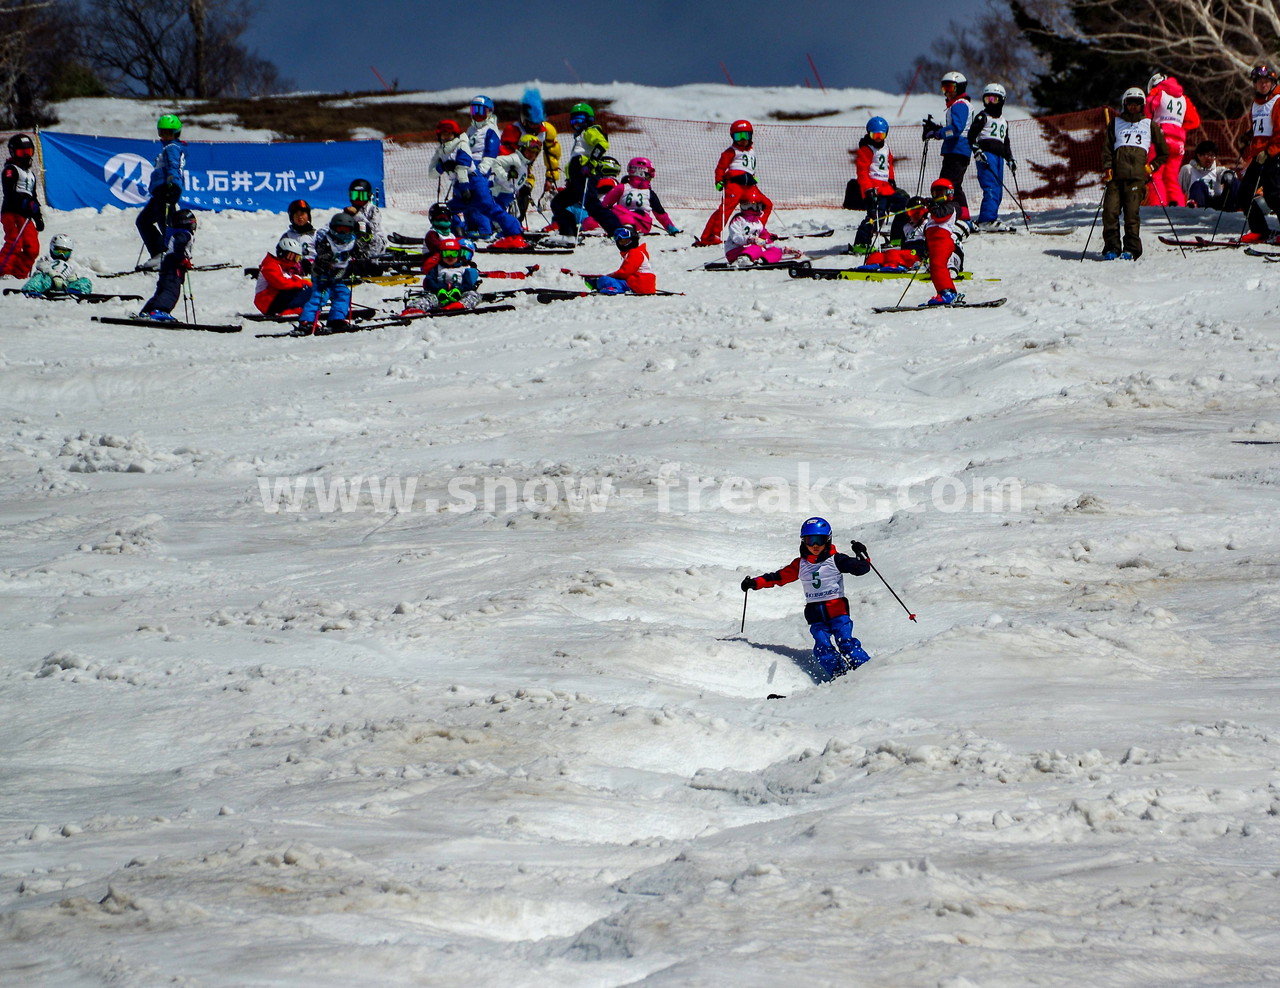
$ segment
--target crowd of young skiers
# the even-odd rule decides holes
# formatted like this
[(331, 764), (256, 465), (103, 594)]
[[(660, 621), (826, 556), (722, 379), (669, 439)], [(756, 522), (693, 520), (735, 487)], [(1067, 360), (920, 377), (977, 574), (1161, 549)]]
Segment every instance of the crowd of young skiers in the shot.
[[(552, 220), (540, 239), (545, 246), (572, 246), (583, 233), (602, 231), (622, 254), (617, 269), (589, 280), (597, 292), (651, 294), (657, 283), (643, 238), (658, 229), (680, 233), (653, 186), (658, 171), (650, 158), (637, 156), (623, 164), (609, 154), (609, 138), (588, 102), (576, 103), (569, 111), (569, 133), (561, 135), (548, 120), (537, 90), (527, 90), (516, 120), (500, 127), (492, 98), (479, 94), (471, 101), (466, 128), (453, 119), (439, 121), (430, 167), (440, 179), (442, 201), (432, 207), (421, 253), (425, 306), (472, 308), (479, 298), (475, 240), (499, 249), (527, 249), (526, 226), (535, 191), (534, 163), (543, 159), (543, 188)], [(921, 137), (939, 143), (940, 166), (927, 196), (911, 196), (897, 184), (887, 120), (873, 116), (855, 152), (855, 174), (846, 187), (844, 207), (866, 212), (851, 249), (867, 254), (863, 270), (928, 271), (936, 293), (926, 305), (958, 302), (953, 276), (963, 268), (961, 243), (969, 233), (1013, 231), (999, 216), (1009, 175), (1017, 170), (1004, 112), (1007, 90), (997, 82), (985, 85), (975, 112), (964, 74), (952, 70), (939, 81), (945, 104), (942, 121), (926, 118)], [(1269, 64), (1253, 68), (1252, 130), (1242, 175), (1217, 163), (1217, 146), (1205, 140), (1186, 157), (1187, 134), (1201, 125), (1198, 112), (1176, 79), (1159, 73), (1123, 93), (1118, 113), (1107, 111), (1103, 139), (1102, 260), (1135, 259), (1141, 255), (1140, 208), (1147, 203), (1246, 211), (1249, 242), (1275, 240), (1262, 206), (1280, 211), (1280, 79)], [(349, 183), (349, 204), (317, 231), (306, 200), (290, 203), (289, 226), (259, 266), (254, 303), (263, 314), (294, 316), (312, 326), (322, 309), (339, 326), (348, 320), (351, 282), (376, 269), (388, 246), (371, 182), (360, 177)], [(193, 256), (198, 216), (182, 206), (185, 157), (179, 118), (167, 113), (156, 122), (160, 147), (151, 172), (148, 199), (135, 220), (146, 255), (138, 270), (157, 271), (157, 289), (141, 310), (146, 318), (170, 320)], [(89, 293), (92, 282), (72, 261), (73, 244), (65, 232), (53, 237), (47, 257), (40, 257), (39, 235), (44, 229), (29, 134), (11, 137), (3, 175), (1, 274), (28, 279), (22, 291), (34, 295)], [(761, 187), (751, 121), (738, 119), (729, 126), (730, 141), (710, 171), (720, 198), (694, 245), (722, 245), (727, 265), (777, 264), (801, 255), (777, 244), (767, 225), (773, 205)], [(983, 196), (976, 217), (971, 215), (963, 182), (972, 161)]]

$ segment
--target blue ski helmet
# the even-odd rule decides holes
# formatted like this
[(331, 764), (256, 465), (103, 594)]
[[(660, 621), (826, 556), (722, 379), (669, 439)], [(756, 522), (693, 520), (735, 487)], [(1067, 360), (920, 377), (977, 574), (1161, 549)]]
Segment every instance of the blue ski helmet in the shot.
[(470, 103), (470, 112), (473, 117), (482, 117), (494, 111), (494, 103), (492, 99), (485, 95), (476, 95)]
[(832, 529), (829, 523), (824, 519), (820, 517), (813, 517), (808, 519), (802, 524), (801, 533), (802, 538), (809, 536), (821, 536), (829, 539), (832, 533)]
[(889, 130), (889, 126), (886, 119), (880, 116), (876, 116), (869, 119), (866, 125), (866, 131), (868, 134), (875, 133), (882, 133), (887, 134)]

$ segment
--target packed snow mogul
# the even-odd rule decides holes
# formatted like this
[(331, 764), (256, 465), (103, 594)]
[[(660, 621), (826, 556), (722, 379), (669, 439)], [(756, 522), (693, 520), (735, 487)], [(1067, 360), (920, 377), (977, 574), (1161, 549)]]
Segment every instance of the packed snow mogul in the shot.
[(4, 245), (0, 252), (0, 276), (28, 277), (40, 253), (38, 233), (44, 231), (44, 222), (37, 194), (37, 179), (34, 169), (35, 143), (28, 134), (15, 134), (8, 139), (9, 156), (4, 165), (2, 175), (3, 200), (0, 204), (0, 220), (4, 233)]
[(1249, 230), (1241, 239), (1246, 242), (1275, 242), (1275, 235), (1269, 226), (1260, 199), (1276, 214), (1280, 216), (1280, 92), (1277, 88), (1280, 79), (1272, 66), (1263, 64), (1255, 67), (1250, 74), (1254, 90), (1254, 100), (1251, 108), (1252, 138), (1244, 156), (1248, 164), (1240, 185), (1243, 195), (1239, 203), (1245, 211)]
[(170, 225), (170, 215), (177, 207), (183, 192), (183, 172), (185, 168), (185, 145), (180, 139), (182, 125), (178, 116), (166, 113), (157, 120), (157, 133), (162, 146), (156, 157), (149, 182), (150, 199), (140, 212), (135, 222), (149, 256), (139, 267), (143, 270), (157, 270), (166, 254), (166, 230)]
[(268, 315), (299, 316), (311, 292), (311, 281), (304, 276), (301, 263), (303, 246), (299, 241), (286, 234), (278, 242), (274, 252), (266, 255), (260, 264), (255, 290), (254, 303), (259, 312)]
[[(868, 254), (863, 265), (855, 270), (894, 273), (904, 273), (918, 266), (928, 254), (925, 233), (929, 221), (928, 200), (915, 195), (907, 201), (906, 207), (895, 216), (890, 230), (888, 247)], [(961, 268), (957, 257), (953, 270), (958, 272)]]
[(974, 228), (980, 232), (1013, 232), (1016, 228), (1011, 223), (999, 221), (998, 214), (1004, 191), (1004, 169), (1006, 164), (1011, 172), (1016, 172), (1016, 165), (1008, 141), (1008, 122), (1002, 117), (1007, 93), (999, 83), (990, 83), (984, 89), (982, 95), (983, 108), (974, 118), (967, 135), (976, 165), (976, 175), (982, 191), (982, 201)]
[(141, 308), (138, 317), (163, 322), (177, 321), (171, 312), (179, 299), (186, 276), (193, 266), (192, 258), (197, 222), (196, 214), (187, 208), (174, 212), (165, 233), (164, 251), (160, 256), (156, 293)]
[(942, 163), (939, 176), (949, 180), (955, 190), (955, 198), (961, 219), (969, 219), (969, 209), (962, 182), (968, 168), (972, 153), (968, 137), (968, 132), (972, 109), (967, 93), (967, 78), (959, 72), (951, 71), (943, 74), (940, 85), (946, 107), (943, 124), (933, 122), (931, 115), (924, 121), (923, 140), (940, 139)]
[(602, 173), (603, 160), (608, 154), (609, 142), (604, 130), (596, 123), (593, 107), (581, 101), (571, 108), (569, 120), (574, 137), (567, 166), (567, 183), (565, 188), (552, 198), (550, 205), (555, 226), (563, 238), (576, 238), (579, 230), (579, 220), (572, 207), (576, 207), (594, 219), (607, 234), (611, 235), (619, 224), (618, 219), (600, 203), (596, 182)]
[(1158, 204), (1185, 206), (1186, 200), (1179, 178), (1180, 167), (1185, 153), (1188, 133), (1200, 127), (1201, 121), (1197, 110), (1176, 78), (1157, 72), (1150, 77), (1144, 113), (1163, 131), (1169, 154), (1165, 164), (1153, 173), (1152, 186)]
[(296, 240), (301, 246), (301, 265), (304, 274), (309, 273), (315, 253), (315, 243), (316, 231), (312, 223), (312, 209), (307, 201), (299, 199), (291, 202), (288, 207), (289, 225), (280, 237)]
[(656, 172), (651, 159), (636, 156), (627, 165), (627, 175), (602, 199), (602, 204), (613, 211), (624, 225), (631, 226), (644, 235), (650, 234), (655, 217), (672, 236), (681, 232), (662, 205), (652, 185)]
[(948, 179), (938, 178), (932, 185), (924, 236), (931, 280), (936, 294), (923, 305), (950, 305), (962, 300), (964, 296), (955, 290), (953, 274), (962, 270), (964, 257), (959, 244), (971, 230), (970, 222), (960, 217), (954, 188)]
[(650, 262), (647, 245), (641, 242), (641, 236), (634, 227), (624, 225), (615, 230), (612, 238), (621, 255), (621, 262), (618, 269), (607, 275), (589, 276), (585, 279), (589, 287), (601, 294), (610, 295), (629, 293), (640, 295), (651, 295), (656, 293), (656, 275)]
[(304, 303), (296, 329), (301, 332), (314, 333), (318, 325), (319, 314), (323, 305), (329, 302), (328, 331), (343, 331), (351, 327), (348, 318), (351, 304), (350, 263), (356, 240), (356, 218), (344, 209), (331, 218), (328, 228), (317, 233), (312, 290)]
[[(1122, 95), (1122, 112), (1113, 119), (1108, 112), (1103, 153), (1103, 245), (1102, 260), (1136, 260), (1144, 252), (1140, 235), (1140, 209), (1145, 199), (1151, 176), (1163, 166), (1169, 155), (1163, 132), (1144, 113), (1146, 94), (1140, 87), (1130, 87)], [(1124, 213), (1124, 235), (1122, 243), (1120, 232), (1120, 214)]]
[[(526, 136), (536, 137), (540, 144), (545, 166), (545, 174), (543, 194), (554, 194), (558, 191), (561, 151), (556, 128), (546, 121), (544, 108), (539, 89), (533, 88), (525, 91), (521, 101), (518, 120), (507, 125), (501, 133), (502, 151), (507, 154), (517, 150), (520, 138)], [(523, 225), (532, 197), (534, 178), (531, 168), (526, 182), (517, 192), (517, 211)]]
[(715, 189), (724, 195), (720, 207), (711, 214), (695, 246), (717, 245), (721, 243), (720, 235), (727, 220), (747, 193), (753, 191), (764, 205), (763, 219), (767, 222), (773, 204), (758, 189), (756, 153), (754, 149), (754, 127), (748, 120), (736, 120), (730, 126), (731, 145), (721, 153), (714, 170)]
[(423, 282), (429, 308), (434, 311), (447, 310), (472, 309), (480, 302), (479, 286), (481, 278), (479, 272), (471, 263), (473, 248), (469, 241), (453, 238), (442, 241), (438, 255), (439, 261), (426, 272)]
[(867, 217), (860, 225), (855, 236), (855, 245), (871, 244), (881, 217), (900, 211), (906, 205), (907, 193), (896, 187), (894, 157), (885, 144), (890, 127), (884, 117), (876, 116), (869, 119), (866, 125), (866, 134), (859, 141), (855, 158), (855, 177), (848, 182), (843, 208), (852, 210), (863, 209), (867, 211)]
[(386, 251), (387, 239), (383, 231), (380, 210), (376, 202), (376, 195), (372, 183), (366, 179), (358, 178), (349, 183), (349, 205), (344, 209), (355, 218), (356, 243), (353, 253), (354, 258), (367, 261), (377, 257)]
[(47, 256), (40, 258), (36, 263), (34, 271), (21, 290), (25, 296), (46, 298), (61, 295), (81, 296), (91, 294), (92, 283), (71, 260), (74, 244), (71, 237), (65, 234), (57, 234), (51, 240)]
[(844, 588), (844, 575), (862, 576), (870, 572), (871, 564), (865, 544), (855, 541), (851, 542), (852, 556), (837, 552), (831, 541), (832, 528), (824, 518), (812, 517), (802, 523), (800, 555), (779, 571), (742, 579), (740, 586), (744, 592), (781, 586), (800, 580), (805, 596), (804, 616), (814, 641), (813, 656), (829, 677), (839, 676), (866, 663), (870, 658), (853, 634), (854, 629)]
[(732, 218), (725, 232), (724, 246), (726, 262), (739, 267), (746, 267), (761, 263), (780, 263), (784, 258), (801, 259), (804, 255), (799, 251), (778, 246), (773, 242), (776, 238), (765, 228), (764, 219), (767, 209), (767, 201), (757, 189), (751, 188), (739, 201), (739, 213)]

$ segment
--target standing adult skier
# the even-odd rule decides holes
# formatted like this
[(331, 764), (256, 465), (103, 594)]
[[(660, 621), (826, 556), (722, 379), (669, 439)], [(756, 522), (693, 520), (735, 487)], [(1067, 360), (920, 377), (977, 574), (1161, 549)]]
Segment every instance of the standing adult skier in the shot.
[(966, 196), (963, 187), (963, 180), (968, 168), (972, 153), (968, 138), (968, 130), (972, 109), (967, 93), (967, 78), (957, 70), (944, 73), (940, 85), (947, 105), (943, 124), (934, 123), (931, 117), (924, 123), (924, 140), (941, 139), (942, 164), (939, 177), (950, 180), (955, 191), (955, 199), (962, 219), (968, 220), (970, 215)]
[(139, 270), (158, 270), (166, 253), (166, 229), (170, 225), (169, 216), (177, 208), (183, 192), (183, 172), (185, 168), (185, 144), (180, 139), (182, 125), (177, 115), (165, 114), (157, 120), (157, 133), (162, 146), (156, 157), (149, 182), (150, 199), (142, 209), (135, 223), (150, 257), (139, 265)]
[(844, 575), (864, 576), (872, 569), (866, 546), (857, 541), (851, 542), (852, 556), (837, 552), (831, 542), (832, 528), (824, 518), (812, 517), (802, 523), (800, 555), (779, 571), (742, 579), (740, 586), (744, 592), (786, 585), (798, 580), (802, 582), (806, 601), (804, 615), (815, 643), (813, 649), (814, 658), (829, 677), (839, 676), (866, 663), (870, 658), (857, 638), (853, 637), (853, 627), (843, 581)]
[(1152, 187), (1159, 204), (1169, 206), (1186, 206), (1186, 201), (1180, 180), (1180, 171), (1186, 147), (1187, 134), (1199, 127), (1201, 122), (1198, 111), (1176, 78), (1157, 72), (1149, 79), (1145, 113), (1163, 132), (1170, 155), (1162, 167), (1153, 174)]
[(1248, 164), (1239, 186), (1242, 191), (1241, 206), (1245, 211), (1249, 230), (1241, 239), (1246, 242), (1273, 242), (1276, 235), (1271, 230), (1258, 200), (1263, 200), (1275, 214), (1280, 215), (1280, 91), (1277, 87), (1280, 82), (1275, 69), (1270, 64), (1260, 64), (1252, 70), (1250, 76), (1254, 89), (1254, 101), (1251, 110), (1252, 138), (1244, 156)]
[[(1114, 118), (1108, 117), (1103, 150), (1103, 180), (1105, 187), (1102, 209), (1103, 221), (1103, 245), (1102, 260), (1136, 260), (1144, 252), (1140, 235), (1140, 212), (1152, 174), (1163, 166), (1170, 154), (1163, 133), (1144, 113), (1146, 94), (1140, 87), (1129, 87), (1122, 96), (1122, 112)], [(1122, 243), (1120, 232), (1120, 212), (1124, 213), (1124, 237)]]
[(0, 250), (0, 276), (28, 277), (40, 253), (38, 233), (44, 231), (44, 222), (37, 194), (37, 180), (34, 168), (35, 144), (28, 134), (15, 134), (8, 139), (9, 156), (4, 165), (0, 181), (3, 191), (3, 198), (0, 202), (0, 220), (4, 233), (4, 246)]
[(1004, 192), (1004, 169), (1006, 162), (1011, 172), (1017, 171), (1008, 140), (1008, 125), (1003, 113), (1007, 92), (999, 83), (990, 83), (984, 89), (982, 95), (983, 108), (974, 118), (967, 135), (976, 165), (976, 175), (982, 191), (982, 201), (974, 227), (977, 232), (1014, 232), (1017, 228), (1010, 223), (999, 221), (998, 215)]
[(710, 216), (695, 246), (708, 246), (721, 244), (720, 234), (729, 217), (733, 215), (741, 199), (751, 190), (755, 190), (764, 206), (763, 220), (767, 222), (773, 203), (758, 190), (757, 157), (754, 148), (754, 127), (748, 120), (740, 119), (730, 125), (731, 145), (721, 153), (714, 170), (715, 189), (723, 195), (721, 204)]

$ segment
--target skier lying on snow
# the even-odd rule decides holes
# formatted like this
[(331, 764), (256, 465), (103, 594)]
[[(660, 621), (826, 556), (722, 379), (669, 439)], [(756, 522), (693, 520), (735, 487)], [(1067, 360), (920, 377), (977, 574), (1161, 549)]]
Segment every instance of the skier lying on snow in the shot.
[(755, 264), (781, 262), (784, 258), (798, 260), (804, 257), (802, 252), (789, 248), (778, 247), (774, 242), (775, 238), (765, 227), (763, 217), (769, 203), (760, 192), (753, 187), (744, 194), (739, 203), (739, 211), (730, 222), (725, 232), (724, 245), (726, 262), (736, 267), (749, 267)]
[(650, 263), (647, 246), (641, 242), (640, 234), (632, 226), (622, 225), (614, 231), (612, 238), (621, 255), (620, 267), (610, 274), (587, 276), (584, 280), (592, 290), (607, 295), (630, 293), (640, 295), (652, 295), (656, 293), (656, 276)]
[(742, 579), (741, 588), (744, 592), (785, 585), (800, 580), (804, 583), (806, 604), (804, 614), (815, 642), (812, 655), (830, 677), (839, 676), (864, 664), (870, 658), (853, 634), (853, 625), (849, 615), (849, 604), (844, 592), (843, 575), (861, 576), (870, 572), (870, 561), (865, 545), (856, 541), (851, 543), (854, 557), (837, 552), (831, 542), (831, 525), (825, 520), (815, 516), (802, 524), (800, 555), (780, 571)]

